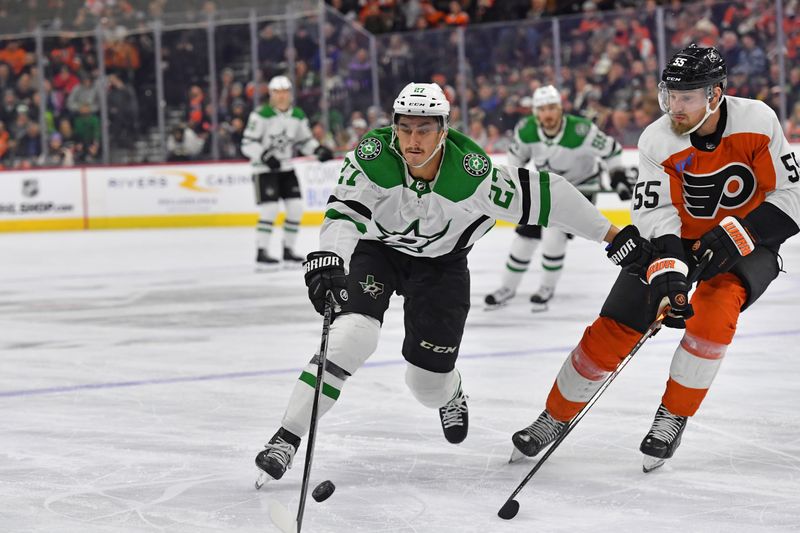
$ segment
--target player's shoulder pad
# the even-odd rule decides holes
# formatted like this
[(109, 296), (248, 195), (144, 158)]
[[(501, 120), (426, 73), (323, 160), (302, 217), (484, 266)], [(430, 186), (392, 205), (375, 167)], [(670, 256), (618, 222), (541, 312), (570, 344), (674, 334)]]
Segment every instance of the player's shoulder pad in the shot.
[(454, 202), (459, 202), (473, 195), (480, 184), (491, 174), (492, 162), (483, 149), (470, 138), (457, 130), (450, 128), (445, 143), (445, 152), (440, 173), (433, 191)]
[(292, 110), (291, 116), (294, 118), (301, 120), (307, 118), (305, 112), (300, 108), (295, 106)]
[(671, 129), (669, 116), (664, 114), (649, 125), (644, 129), (639, 138), (637, 146), (640, 154), (644, 154), (654, 161), (660, 163), (668, 158), (670, 155), (683, 149), (690, 145), (689, 136), (677, 136)]
[(770, 135), (772, 134), (777, 118), (775, 111), (762, 101), (754, 99), (726, 96), (725, 100), (727, 107), (728, 119), (730, 126), (730, 131), (725, 131), (726, 135), (733, 133), (752, 133)]
[(356, 161), (371, 181), (382, 187), (387, 188), (402, 184), (405, 174), (404, 163), (400, 157), (391, 147), (392, 134), (390, 126), (371, 130), (364, 135), (353, 151)]
[(276, 116), (277, 114), (273, 108), (268, 104), (264, 104), (258, 111), (258, 115), (264, 118), (271, 118)]
[(581, 146), (586, 138), (592, 130), (593, 125), (592, 121), (584, 117), (580, 117), (575, 115), (567, 114), (565, 117), (565, 126), (564, 133), (559, 144), (569, 148), (575, 148)]
[(525, 117), (520, 120), (516, 128), (519, 137), (522, 142), (531, 144), (534, 143), (539, 142), (538, 123), (534, 115)]

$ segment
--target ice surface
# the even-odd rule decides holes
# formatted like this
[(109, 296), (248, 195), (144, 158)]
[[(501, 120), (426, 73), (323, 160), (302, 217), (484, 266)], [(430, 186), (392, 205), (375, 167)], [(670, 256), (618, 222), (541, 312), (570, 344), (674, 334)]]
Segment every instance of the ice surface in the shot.
[[(276, 429), (297, 374), (318, 346), (321, 321), (307, 302), (300, 270), (261, 275), (253, 272), (254, 234), (250, 228), (0, 234), (0, 530), (9, 532), (274, 531), (267, 512), (271, 498), (296, 510), (304, 453), (283, 479), (255, 492), (253, 458)], [(644, 476), (638, 446), (658, 405), (679, 331), (665, 330), (647, 344), (519, 496), (520, 512), (510, 523), (496, 518), (497, 511), (534, 462), (507, 465), (511, 434), (536, 418), (561, 362), (596, 315), (616, 273), (597, 244), (576, 240), (569, 245), (565, 274), (547, 313), (530, 314), (527, 298), (537, 285), (538, 271), (530, 272), (513, 304), (496, 312), (482, 311), (483, 296), (496, 287), (513, 232), (499, 227), (478, 243), (470, 257), (473, 280), (472, 307), (459, 362), (470, 404), (470, 438), (453, 447), (443, 439), (436, 412), (418, 405), (403, 383), (401, 300), (396, 300), (388, 313), (378, 352), (346, 385), (336, 408), (321, 422), (311, 486), (330, 478), (338, 489), (324, 504), (308, 500), (303, 532), (421, 533), (623, 531), (800, 531), (800, 417), (798, 296), (800, 292), (800, 239), (783, 248), (786, 270), (757, 305), (741, 316), (739, 331), (704, 405), (688, 427), (677, 455), (658, 471)], [(311, 250), (316, 242), (316, 228), (302, 228), (300, 249)]]

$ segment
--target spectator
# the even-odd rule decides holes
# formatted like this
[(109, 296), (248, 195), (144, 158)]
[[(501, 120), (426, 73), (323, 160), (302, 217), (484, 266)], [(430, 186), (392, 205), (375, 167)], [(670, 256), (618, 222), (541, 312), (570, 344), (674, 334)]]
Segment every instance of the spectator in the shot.
[(99, 143), (101, 135), (101, 130), (99, 118), (93, 112), (88, 103), (82, 103), (79, 109), (79, 114), (74, 120), (75, 139), (77, 143), (81, 144), (86, 147)]
[(53, 167), (69, 167), (74, 166), (74, 156), (71, 149), (64, 146), (62, 135), (56, 132), (50, 136), (48, 144), (48, 153), (46, 156), (42, 155), (39, 160), (40, 166)]
[(99, 112), (99, 103), (100, 99), (97, 87), (90, 75), (83, 71), (80, 75), (80, 84), (73, 88), (67, 100), (67, 109), (74, 115), (80, 114), (83, 107), (88, 106), (91, 114)]
[(490, 154), (495, 153), (504, 153), (508, 150), (510, 143), (509, 137), (502, 134), (500, 128), (495, 123), (491, 123), (486, 127), (487, 137), (484, 147), (485, 151)]
[(109, 86), (107, 100), (110, 136), (114, 146), (128, 148), (132, 147), (135, 135), (138, 130), (138, 104), (134, 90), (117, 75), (112, 74), (107, 77)]
[(312, 134), (319, 144), (327, 148), (332, 151), (336, 148), (336, 143), (332, 135), (329, 131), (326, 131), (323, 124), (319, 122), (315, 122), (311, 128)]
[(52, 87), (61, 94), (64, 99), (66, 99), (75, 87), (80, 84), (80, 80), (78, 78), (70, 69), (68, 65), (63, 64), (59, 66), (58, 73), (52, 78)]
[(794, 103), (792, 114), (787, 120), (785, 127), (786, 136), (790, 143), (800, 143), (800, 102)]
[(13, 88), (7, 88), (3, 93), (2, 105), (0, 107), (0, 120), (6, 124), (11, 124), (15, 121), (17, 112), (17, 99), (16, 94)]
[(740, 61), (736, 68), (731, 70), (734, 73), (739, 73), (747, 75), (750, 79), (747, 81), (753, 82), (752, 78), (759, 76), (766, 76), (768, 64), (766, 55), (761, 47), (757, 43), (754, 34), (749, 33), (742, 36), (742, 49), (740, 55)]
[(33, 54), (28, 54), (20, 45), (20, 41), (13, 40), (8, 42), (4, 48), (0, 50), (0, 62), (8, 64), (14, 73), (15, 76), (19, 76), (25, 67), (33, 62)]
[(42, 145), (39, 125), (34, 122), (27, 122), (25, 130), (21, 136), (17, 138), (15, 155), (19, 158), (31, 161), (39, 157), (42, 152)]
[(484, 148), (487, 142), (488, 138), (486, 130), (481, 120), (477, 119), (470, 120), (468, 136), (477, 143), (480, 147)]
[(63, 65), (73, 72), (77, 72), (80, 68), (81, 64), (76, 47), (68, 36), (63, 35), (58, 38), (58, 45), (51, 50), (50, 55), (53, 66), (59, 69)]
[(194, 159), (201, 153), (204, 145), (204, 140), (197, 135), (194, 130), (186, 125), (180, 125), (172, 129), (167, 139), (167, 143), (168, 161), (186, 161)]
[(449, 26), (464, 26), (468, 25), (470, 21), (470, 17), (463, 9), (460, 3), (456, 0), (451, 0), (449, 3), (449, 13), (444, 18), (444, 23)]
[(188, 99), (187, 125), (197, 133), (202, 134), (209, 131), (210, 125), (210, 120), (206, 113), (206, 105), (204, 91), (197, 85), (192, 85), (189, 90)]
[(12, 140), (4, 122), (0, 120), (0, 162), (6, 162), (9, 156), (9, 149), (12, 148)]
[(367, 121), (359, 114), (354, 118), (352, 118), (350, 127), (346, 129), (345, 141), (342, 145), (338, 147), (338, 151), (345, 152), (349, 152), (355, 148), (369, 129)]
[(0, 91), (5, 91), (8, 87), (13, 89), (14, 83), (14, 79), (11, 74), (11, 70), (8, 64), (4, 63), (0, 63)]
[(282, 65), (285, 63), (286, 45), (283, 39), (276, 34), (273, 24), (267, 24), (261, 30), (259, 34), (258, 51), (258, 58), (262, 68), (270, 72), (282, 70)]

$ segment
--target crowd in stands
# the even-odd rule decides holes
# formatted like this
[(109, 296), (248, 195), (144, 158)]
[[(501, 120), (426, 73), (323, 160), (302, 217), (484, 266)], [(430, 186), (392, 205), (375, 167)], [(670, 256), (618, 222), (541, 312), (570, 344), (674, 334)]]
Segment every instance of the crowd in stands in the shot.
[[(558, 83), (566, 111), (588, 117), (627, 146), (635, 146), (641, 130), (661, 114), (657, 101), (658, 72), (656, 10), (663, 4), (667, 54), (691, 43), (718, 46), (729, 66), (728, 94), (757, 98), (778, 110), (780, 93), (775, 6), (770, 0), (670, 2), (500, 0), (328, 0), (339, 12), (325, 26), (325, 80), (329, 104), (327, 115), (322, 116), (322, 81), (316, 21), (299, 23), (290, 41), (284, 23), (261, 23), (258, 28), (258, 72), (252, 77), (246, 25), (217, 27), (216, 109), (210, 96), (205, 28), (164, 31), (162, 52), (168, 140), (153, 153), (142, 151), (157, 127), (155, 44), (145, 22), (166, 12), (167, 0), (27, 0), (28, 5), (48, 7), (53, 27), (92, 28), (100, 24), (103, 33), (101, 54), (94, 33), (52, 31), (44, 40), (45, 56), (38, 61), (33, 37), (0, 39), (0, 166), (11, 168), (99, 163), (101, 159), (101, 98), (106, 101), (112, 162), (153, 161), (164, 156), (173, 161), (210, 159), (215, 136), (220, 159), (240, 159), (239, 145), (250, 112), (268, 97), (265, 81), (294, 67), (295, 101), (312, 119), (312, 131), (319, 141), (339, 153), (352, 148), (368, 129), (389, 124), (387, 113), (393, 97), (410, 79), (440, 83), (452, 104), (451, 123), (466, 130), (490, 152), (504, 152), (516, 123), (531, 111), (531, 93), (541, 84)], [(800, 0), (785, 0), (786, 65), (787, 137), (800, 143)], [(372, 60), (368, 43), (351, 25), (357, 24), (377, 35), (378, 92), (373, 89)], [(552, 16), (559, 16), (561, 71), (554, 70)], [(464, 27), (466, 74), (459, 71), (459, 27)], [(214, 2), (193, 0), (197, 13), (213, 13), (218, 7)], [(17, 2), (0, 0), (0, 17), (12, 13)], [(106, 73), (105, 83), (99, 83), (101, 65)]]

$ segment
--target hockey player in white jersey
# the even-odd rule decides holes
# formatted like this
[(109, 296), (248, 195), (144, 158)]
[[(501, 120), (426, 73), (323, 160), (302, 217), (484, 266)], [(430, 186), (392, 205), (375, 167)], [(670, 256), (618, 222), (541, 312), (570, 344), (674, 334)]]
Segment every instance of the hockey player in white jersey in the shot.
[[(546, 409), (531, 425), (513, 434), (512, 441), (518, 453), (533, 457), (558, 436), (629, 353), (656, 316), (658, 309), (670, 305), (663, 326), (686, 329), (673, 355), (666, 386), (652, 424), (640, 445), (645, 473), (659, 467), (676, 453), (688, 421), (700, 408), (732, 342), (742, 314), (759, 299), (780, 272), (778, 254), (782, 242), (800, 231), (800, 164), (774, 112), (764, 102), (725, 95), (727, 72), (725, 61), (716, 49), (691, 46), (676, 53), (663, 71), (658, 95), (664, 115), (646, 128), (639, 140), (640, 172), (631, 208), (634, 225), (626, 227), (614, 242), (625, 243), (624, 235), (638, 228), (654, 247), (646, 253), (628, 254), (625, 247), (610, 246), (611, 258), (635, 275), (620, 273), (599, 314), (565, 361), (546, 400)], [(700, 282), (689, 301), (689, 278), (700, 262), (710, 256), (710, 263), (699, 275)], [(758, 400), (757, 392), (743, 388), (741, 393)]]
[(281, 260), (270, 255), (269, 250), (275, 220), (279, 211), (279, 200), (283, 200), (286, 213), (283, 236), (283, 262), (298, 264), (304, 259), (296, 254), (294, 249), (303, 209), (301, 193), (291, 160), (297, 151), (305, 155), (315, 154), (321, 162), (332, 158), (331, 151), (318, 143), (312, 135), (305, 113), (298, 107), (292, 105), (292, 83), (286, 76), (276, 76), (270, 80), (268, 86), (270, 97), (269, 103), (251, 113), (243, 136), (241, 150), (251, 161), (256, 199), (259, 211), (256, 236), (257, 244), (256, 262), (260, 270), (273, 270), (280, 266)]
[[(601, 190), (601, 173), (605, 168), (609, 174), (611, 188), (617, 192), (622, 200), (629, 200), (635, 177), (627, 175), (622, 163), (620, 146), (617, 141), (601, 132), (590, 120), (573, 115), (564, 114), (559, 91), (552, 84), (538, 88), (533, 95), (533, 115), (522, 119), (515, 129), (513, 142), (509, 149), (508, 160), (510, 165), (551, 172), (562, 175), (594, 204), (596, 193)], [(516, 228), (516, 233), (503, 273), (501, 287), (484, 298), (489, 309), (503, 305), (513, 298), (540, 242), (542, 249), (542, 272), (539, 288), (530, 298), (534, 311), (545, 310), (548, 301), (553, 295), (562, 272), (569, 234), (557, 228), (543, 228), (539, 225), (521, 225)]]
[[(340, 395), (344, 382), (353, 375), (376, 349), (385, 312), (393, 292), (404, 297), (405, 337), (401, 353), (407, 361), (405, 381), (419, 403), (438, 412), (445, 439), (454, 444), (466, 439), (468, 428), (467, 399), (455, 364), (470, 303), (470, 291), (467, 255), (473, 244), (500, 219), (522, 224), (553, 225), (593, 241), (611, 241), (618, 231), (584, 196), (558, 175), (509, 166), (494, 165), (475, 142), (448, 126), (450, 105), (437, 84), (411, 83), (405, 87), (393, 103), (393, 125), (369, 132), (345, 158), (337, 185), (329, 200), (320, 237), (320, 250), (310, 253), (304, 268), (309, 297), (318, 312), (323, 312), (328, 293), (335, 299), (334, 321), (329, 331), (327, 357), (319, 409), (320, 416), (329, 410)], [(281, 426), (255, 460), (260, 472), (256, 486), (283, 476), (309, 426), (316, 381), (316, 364), (312, 358), (294, 387)]]

